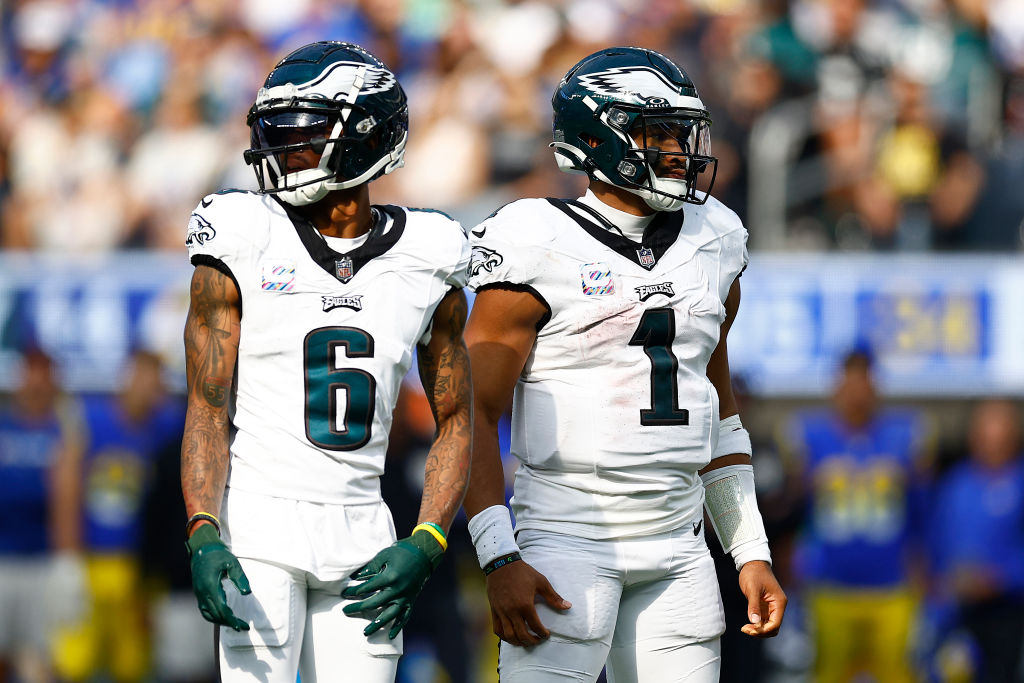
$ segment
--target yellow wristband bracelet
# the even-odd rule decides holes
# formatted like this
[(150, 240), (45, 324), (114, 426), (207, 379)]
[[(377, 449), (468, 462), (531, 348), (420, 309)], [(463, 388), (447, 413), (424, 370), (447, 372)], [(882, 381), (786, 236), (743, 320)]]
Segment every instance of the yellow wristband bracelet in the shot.
[(218, 518), (211, 513), (203, 512), (197, 512), (188, 519), (186, 523), (185, 533), (187, 538), (190, 536), (193, 526), (200, 521), (206, 521), (213, 525), (219, 536), (221, 532), (221, 524)]
[(427, 522), (429, 523), (421, 523), (414, 528), (412, 533), (415, 533), (416, 531), (423, 530), (431, 534), (441, 546), (443, 551), (446, 551), (448, 545), (445, 534), (440, 526), (436, 524)]

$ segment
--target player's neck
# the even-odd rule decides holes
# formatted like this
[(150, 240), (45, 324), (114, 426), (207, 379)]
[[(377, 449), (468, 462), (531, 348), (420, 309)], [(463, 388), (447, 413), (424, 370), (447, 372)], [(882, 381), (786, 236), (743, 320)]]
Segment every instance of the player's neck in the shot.
[(356, 187), (333, 191), (321, 200), (309, 205), (297, 207), (298, 212), (307, 218), (324, 235), (328, 237), (355, 238), (367, 233), (372, 226), (372, 216), (367, 183)]
[(620, 211), (638, 216), (647, 216), (656, 212), (640, 197), (622, 188), (600, 181), (594, 180), (589, 183), (589, 188), (596, 198), (605, 204)]

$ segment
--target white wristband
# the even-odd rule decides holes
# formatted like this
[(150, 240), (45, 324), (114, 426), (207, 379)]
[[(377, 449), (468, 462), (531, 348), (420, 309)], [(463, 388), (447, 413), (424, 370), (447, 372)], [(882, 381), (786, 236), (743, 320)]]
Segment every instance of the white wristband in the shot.
[(705, 507), (725, 552), (732, 554), (737, 570), (751, 560), (763, 560), (771, 563), (770, 552), (761, 516), (757, 506), (752, 465), (729, 465), (709, 472), (701, 476), (705, 490)]
[(510, 513), (507, 507), (503, 505), (494, 505), (483, 510), (469, 520), (468, 529), (477, 554), (480, 567), (483, 568), (499, 556), (518, 552), (519, 548), (515, 540), (512, 526)]
[(738, 414), (720, 420), (718, 442), (711, 459), (732, 454), (752, 455), (752, 447), (749, 432), (743, 427)]

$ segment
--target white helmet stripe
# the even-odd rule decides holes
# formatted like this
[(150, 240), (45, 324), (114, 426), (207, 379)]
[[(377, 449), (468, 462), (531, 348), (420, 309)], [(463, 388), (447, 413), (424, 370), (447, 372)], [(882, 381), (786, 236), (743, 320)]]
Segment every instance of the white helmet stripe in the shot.
[[(352, 86), (348, 94), (345, 98), (345, 102), (350, 104), (355, 102), (359, 95), (365, 80), (367, 65), (364, 65), (357, 69), (353, 77)], [(349, 108), (342, 114), (346, 118), (351, 109)]]
[(697, 109), (695, 110), (705, 111), (705, 105), (699, 98), (690, 96), (679, 95), (675, 98), (675, 102), (670, 105), (672, 106), (682, 108)]
[(342, 136), (343, 126), (343, 120), (352, 109), (346, 108), (342, 114), (342, 118), (336, 122), (328, 138), (331, 142), (325, 145), (324, 150), (321, 155), (318, 165), (319, 170), (328, 171), (328, 163), (334, 151), (334, 148), (337, 143), (333, 141), (338, 139)]

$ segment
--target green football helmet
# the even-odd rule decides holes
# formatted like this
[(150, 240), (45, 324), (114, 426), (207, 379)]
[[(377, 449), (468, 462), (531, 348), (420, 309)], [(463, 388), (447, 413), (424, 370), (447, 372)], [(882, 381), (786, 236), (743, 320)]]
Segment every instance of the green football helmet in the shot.
[(329, 191), (354, 187), (373, 180), (402, 166), (408, 131), (408, 110), (406, 96), (395, 76), (379, 59), (357, 45), (333, 41), (311, 43), (294, 51), (277, 64), (268, 76), (247, 116), (251, 132), (251, 147), (244, 154), (245, 161), (254, 167), (261, 192), (275, 194), (284, 201), (297, 206), (320, 201)]
[(590, 178), (620, 187), (641, 197), (655, 211), (677, 211), (686, 203), (703, 204), (709, 195), (696, 189), (698, 175), (710, 172), (709, 193), (717, 170), (717, 159), (710, 154), (710, 131), (711, 119), (692, 82), (683, 70), (666, 57), (652, 50), (635, 47), (615, 47), (596, 52), (577, 63), (560, 82), (553, 96), (553, 146), (559, 168), (564, 171), (586, 173)]

